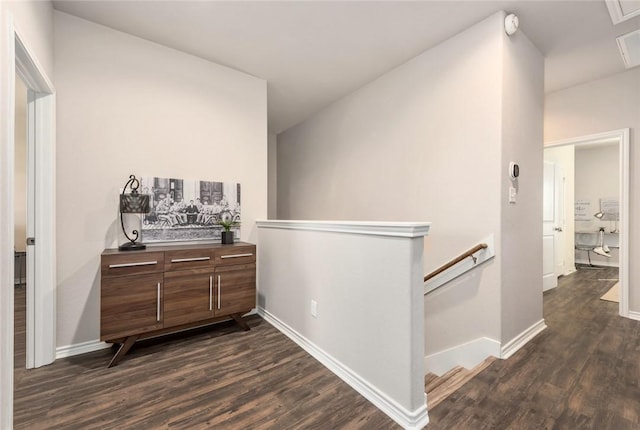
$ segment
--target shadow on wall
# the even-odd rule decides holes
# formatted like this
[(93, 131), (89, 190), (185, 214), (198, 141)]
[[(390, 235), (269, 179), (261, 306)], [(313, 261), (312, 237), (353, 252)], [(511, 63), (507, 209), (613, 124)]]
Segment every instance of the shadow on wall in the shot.
[(486, 286), (483, 291), (480, 287), (483, 275), (486, 271), (491, 269), (496, 262), (492, 259), (424, 296), (425, 322), (424, 332), (425, 338), (425, 351), (426, 355), (482, 337), (488, 337), (485, 327), (492, 326), (491, 319), (499, 321), (500, 315), (491, 315), (491, 309), (499, 309), (499, 303), (493, 303), (500, 300), (499, 290), (493, 291), (488, 291)]
[[(58, 296), (68, 297), (64, 302), (66, 306), (72, 306), (77, 309), (82, 309), (79, 321), (66, 321), (64, 316), (68, 315), (63, 308), (58, 307), (57, 314), (58, 325), (62, 321), (64, 326), (76, 325), (70, 330), (64, 330), (68, 333), (73, 333), (69, 339), (58, 339), (58, 348), (73, 345), (84, 342), (88, 339), (99, 339), (100, 335), (100, 254), (92, 257), (71, 276), (60, 281), (58, 285)], [(91, 278), (90, 288), (86, 288), (86, 281)]]

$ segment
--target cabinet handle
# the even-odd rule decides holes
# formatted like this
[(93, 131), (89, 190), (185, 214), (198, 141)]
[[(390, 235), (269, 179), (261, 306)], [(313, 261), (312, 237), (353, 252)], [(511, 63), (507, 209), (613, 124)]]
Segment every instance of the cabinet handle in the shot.
[(157, 320), (159, 323), (160, 319), (160, 302), (161, 296), (160, 298), (161, 293), (160, 289), (161, 285), (159, 281), (157, 284)]
[(116, 264), (111, 264), (110, 263), (109, 268), (116, 268), (133, 267), (137, 266), (156, 265), (158, 261), (147, 261), (145, 262), (128, 263)]
[(209, 310), (212, 311), (212, 295), (213, 293), (212, 288), (213, 280), (213, 276), (210, 276), (209, 290)]
[(185, 258), (175, 259), (171, 259), (171, 263), (189, 262), (200, 261), (206, 261), (210, 260), (210, 257), (196, 257), (192, 258)]
[(217, 303), (217, 309), (220, 310), (221, 306), (221, 277), (222, 276), (218, 275), (218, 289), (217, 294), (218, 292)]
[(233, 258), (244, 257), (249, 257), (253, 255), (253, 253), (245, 253), (243, 254), (225, 255), (221, 256), (221, 259)]

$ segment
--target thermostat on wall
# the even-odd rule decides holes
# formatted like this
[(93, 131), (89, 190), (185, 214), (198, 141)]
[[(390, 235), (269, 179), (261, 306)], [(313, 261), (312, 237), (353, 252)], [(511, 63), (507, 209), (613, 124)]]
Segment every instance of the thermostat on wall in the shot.
[(511, 179), (514, 180), (518, 178), (519, 176), (519, 166), (518, 164), (514, 162), (510, 162), (509, 169), (509, 174)]

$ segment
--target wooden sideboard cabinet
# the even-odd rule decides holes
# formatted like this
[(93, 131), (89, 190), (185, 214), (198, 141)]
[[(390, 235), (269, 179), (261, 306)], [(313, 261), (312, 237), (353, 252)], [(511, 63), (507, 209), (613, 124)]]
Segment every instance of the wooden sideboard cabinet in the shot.
[(101, 341), (121, 344), (108, 366), (113, 366), (120, 360), (137, 340), (226, 320), (233, 319), (245, 330), (250, 329), (241, 316), (254, 309), (256, 302), (256, 245), (241, 242), (233, 245), (194, 245), (153, 247), (139, 251), (119, 251), (115, 249), (106, 249), (101, 256)]

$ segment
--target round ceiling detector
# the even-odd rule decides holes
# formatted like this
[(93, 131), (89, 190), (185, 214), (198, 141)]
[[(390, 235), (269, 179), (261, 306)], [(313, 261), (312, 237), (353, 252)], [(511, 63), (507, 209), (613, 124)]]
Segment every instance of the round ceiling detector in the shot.
[(517, 30), (519, 25), (519, 21), (518, 17), (514, 14), (510, 14), (506, 16), (505, 21), (505, 30), (506, 34), (510, 36), (514, 34)]

